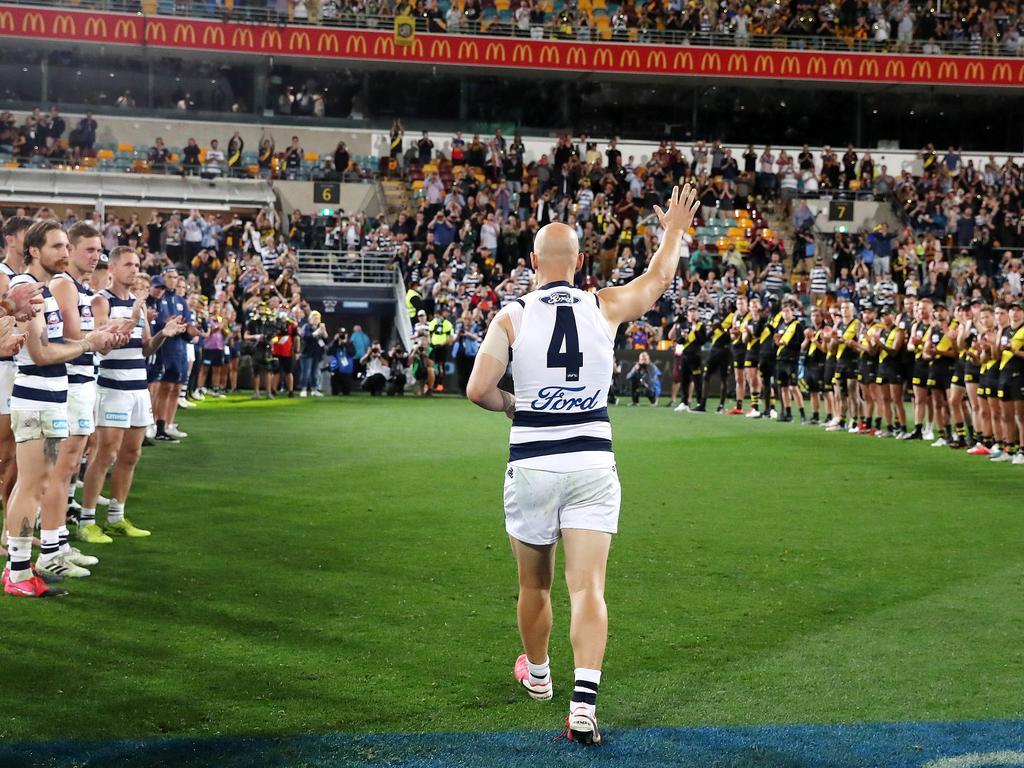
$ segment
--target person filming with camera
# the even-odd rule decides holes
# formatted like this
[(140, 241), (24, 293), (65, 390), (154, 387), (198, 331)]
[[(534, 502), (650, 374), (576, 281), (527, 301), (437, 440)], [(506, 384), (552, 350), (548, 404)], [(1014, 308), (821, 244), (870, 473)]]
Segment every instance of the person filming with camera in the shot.
[(380, 396), (384, 391), (390, 373), (388, 360), (381, 347), (380, 342), (374, 342), (364, 356), (360, 359), (360, 363), (365, 367), (365, 375), (362, 386), (362, 390), (370, 392), (371, 396)]
[(657, 374), (657, 369), (651, 362), (649, 354), (645, 351), (640, 353), (638, 361), (628, 373), (627, 378), (630, 384), (632, 406), (638, 405), (641, 396), (646, 397), (652, 405), (657, 405), (657, 396), (654, 384)]

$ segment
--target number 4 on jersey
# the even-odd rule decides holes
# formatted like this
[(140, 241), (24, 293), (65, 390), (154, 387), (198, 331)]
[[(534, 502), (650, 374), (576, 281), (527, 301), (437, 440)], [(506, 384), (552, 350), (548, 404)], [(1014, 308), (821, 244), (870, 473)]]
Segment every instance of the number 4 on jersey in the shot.
[[(565, 368), (565, 378), (566, 382), (579, 380), (580, 370), (583, 364), (583, 355), (580, 350), (578, 333), (575, 318), (572, 308), (568, 306), (558, 306), (556, 312), (554, 329), (547, 353), (547, 368)], [(564, 353), (562, 350), (564, 344)]]

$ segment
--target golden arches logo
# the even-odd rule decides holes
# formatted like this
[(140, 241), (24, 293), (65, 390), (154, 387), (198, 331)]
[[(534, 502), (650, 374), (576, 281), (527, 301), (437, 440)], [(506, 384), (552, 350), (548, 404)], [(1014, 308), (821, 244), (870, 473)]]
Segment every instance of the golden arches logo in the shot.
[(2, 11), (0, 14), (0, 32), (4, 32), (8, 30), (15, 31), (15, 24), (13, 14), (9, 11)]
[(646, 68), (650, 70), (663, 70), (667, 69), (667, 56), (663, 51), (657, 50), (648, 50)]
[(922, 79), (925, 80), (931, 80), (932, 76), (932, 69), (931, 62), (926, 60), (916, 60), (913, 64), (911, 70), (911, 79), (916, 80)]
[(133, 39), (137, 37), (137, 29), (134, 21), (125, 19), (119, 19), (116, 24), (114, 30), (114, 40), (127, 39)]
[(292, 29), (290, 35), (290, 49), (293, 51), (301, 51), (305, 52), (311, 50), (311, 41), (308, 33), (302, 30), (296, 30)]
[(250, 50), (255, 47), (254, 36), (253, 32), (247, 28), (232, 30), (231, 46), (235, 49)]
[(773, 57), (769, 55), (761, 54), (755, 59), (754, 68), (754, 73), (766, 72), (772, 74), (775, 72), (775, 61)]
[(260, 42), (260, 48), (265, 50), (268, 49), (280, 50), (283, 46), (283, 42), (281, 32), (275, 29), (265, 30), (261, 33)]
[(512, 55), (512, 62), (517, 63), (521, 61), (532, 64), (532, 49), (527, 44), (518, 44), (514, 49)]
[(892, 59), (887, 61), (885, 69), (885, 79), (904, 79), (906, 75), (904, 62), (899, 59)]
[[(69, 35), (73, 36), (77, 34), (77, 26), (73, 17), (66, 15), (62, 15), (55, 18), (53, 22), (53, 33), (57, 35)], [(91, 21), (97, 24), (102, 23), (104, 38), (106, 35), (106, 21), (102, 18), (92, 17), (86, 22)]]
[(208, 25), (204, 27), (202, 40), (204, 46), (212, 46), (221, 49), (225, 47), (225, 37), (223, 29), (219, 26)]
[(317, 39), (317, 50), (319, 53), (328, 52), (336, 54), (340, 53), (340, 45), (338, 37), (334, 32), (323, 30)]
[(162, 22), (154, 21), (147, 21), (145, 28), (145, 42), (156, 42), (165, 43), (167, 39), (167, 34), (165, 26)]
[(173, 40), (176, 45), (185, 42), (191, 45), (195, 45), (196, 41), (196, 34), (192, 24), (186, 24), (182, 23), (175, 26), (174, 31)]
[(673, 61), (673, 70), (694, 70), (694, 62), (692, 54), (687, 51), (685, 52), (676, 52)]
[(493, 41), (488, 43), (485, 52), (485, 61), (489, 62), (494, 61), (501, 61), (504, 57), (504, 48), (498, 43)]
[(867, 59), (862, 59), (859, 66), (858, 77), (863, 79), (866, 78), (877, 79), (879, 76), (879, 65), (876, 59), (872, 58)]
[(713, 52), (709, 53), (707, 52), (702, 55), (700, 70), (705, 71), (712, 71), (717, 72), (721, 70), (721, 58), (719, 54)]
[(599, 67), (609, 68), (612, 64), (612, 55), (609, 49), (603, 47), (596, 50), (594, 55), (593, 66), (595, 69)]
[(542, 65), (550, 63), (560, 67), (560, 53), (558, 47), (554, 45), (546, 45), (541, 49), (540, 56), (540, 62)]
[[(440, 40), (434, 40), (431, 45), (430, 56), (431, 59), (443, 59), (447, 60), (451, 58), (451, 46), (449, 41), (444, 39)], [(490, 51), (490, 45), (487, 50)], [(493, 42), (491, 45), (495, 45)]]
[(463, 40), (459, 44), (457, 58), (463, 61), (477, 61), (479, 58), (479, 49), (476, 42)]
[[(85, 37), (100, 36), (98, 37), (107, 38), (107, 29), (106, 20), (101, 17), (91, 17), (85, 20), (84, 29), (84, 33)], [(55, 23), (55, 32), (56, 30), (56, 21)]]
[(620, 68), (624, 69), (628, 67), (634, 69), (638, 69), (640, 65), (639, 53), (634, 48), (626, 48), (622, 50), (620, 58)]
[(390, 37), (385, 37), (377, 37), (374, 41), (374, 48), (373, 53), (378, 56), (383, 54), (389, 56), (395, 56), (395, 49), (394, 40)]
[(992, 75), (992, 80), (1010, 82), (1012, 78), (1011, 68), (1009, 64), (1004, 62), (999, 62), (994, 65)]
[(367, 43), (365, 39), (362, 35), (348, 34), (346, 38), (345, 49), (345, 53), (348, 54), (353, 52), (364, 55), (367, 53)]
[(852, 77), (852, 63), (847, 57), (835, 57), (833, 60), (833, 64), (832, 75), (835, 77), (841, 77), (848, 78)]
[(794, 55), (784, 56), (781, 67), (781, 74), (784, 75), (790, 74), (801, 75), (801, 69), (800, 60)]
[(944, 80), (955, 81), (959, 80), (959, 68), (957, 63), (953, 61), (944, 61), (939, 65), (938, 74), (938, 80)]
[(424, 58), (424, 46), (422, 40), (417, 38), (413, 40), (412, 45), (408, 45), (402, 46), (402, 54), (410, 54), (415, 57), (420, 58)]
[(748, 62), (746, 54), (736, 53), (731, 53), (727, 62), (727, 71), (732, 72), (734, 71), (746, 73), (748, 69)]
[(965, 79), (968, 81), (974, 81), (979, 82), (984, 80), (984, 66), (979, 62), (973, 61), (967, 64), (965, 72)]
[(824, 75), (827, 70), (825, 59), (820, 56), (815, 56), (810, 58), (808, 66), (808, 76), (816, 77)]
[(22, 32), (35, 33), (42, 33), (45, 29), (45, 24), (42, 15), (38, 13), (27, 13), (22, 20)]

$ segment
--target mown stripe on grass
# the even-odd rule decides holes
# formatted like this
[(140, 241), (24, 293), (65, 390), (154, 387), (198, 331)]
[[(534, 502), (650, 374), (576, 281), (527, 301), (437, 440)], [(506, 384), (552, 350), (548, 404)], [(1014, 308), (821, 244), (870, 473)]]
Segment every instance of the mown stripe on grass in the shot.
[(629, 766), (633, 768), (951, 768), (973, 768), (977, 766), (1024, 766), (1024, 721), (969, 721), (961, 722), (631, 729), (607, 729), (603, 746), (586, 748), (559, 738), (557, 731), (472, 734), (374, 734), (190, 740), (178, 739), (0, 745), (0, 765), (12, 768), (138, 768), (142, 766), (174, 766), (178, 768), (260, 766), (264, 768), (325, 768), (330, 765), (351, 768), (460, 768), (465, 767), (524, 768), (528, 766)]

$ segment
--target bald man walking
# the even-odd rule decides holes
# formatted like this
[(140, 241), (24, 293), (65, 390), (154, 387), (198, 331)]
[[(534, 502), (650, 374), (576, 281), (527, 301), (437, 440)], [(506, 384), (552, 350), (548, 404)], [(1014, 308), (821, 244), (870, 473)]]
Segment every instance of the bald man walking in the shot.
[[(654, 207), (666, 234), (646, 273), (624, 286), (604, 288), (595, 295), (572, 288), (573, 276), (585, 262), (574, 229), (558, 222), (547, 225), (537, 233), (531, 260), (539, 288), (505, 307), (492, 322), (479, 351), (468, 386), (468, 398), (486, 410), (504, 412), (512, 421), (509, 462), (505, 473), (504, 498), (506, 526), (519, 573), (518, 625), (525, 653), (516, 660), (514, 675), (533, 699), (549, 700), (553, 695), (548, 646), (552, 624), (551, 591), (557, 542), (562, 540), (571, 607), (570, 638), (574, 653), (575, 681), (566, 722), (570, 738), (585, 744), (601, 743), (595, 708), (607, 638), (607, 613), (604, 597), (605, 573), (612, 535), (617, 532), (620, 496), (607, 409), (607, 387), (612, 378), (614, 337), (619, 324), (640, 318), (667, 289), (677, 270), (680, 242), (698, 208), (695, 191), (687, 185), (673, 190), (666, 209)], [(497, 388), (509, 364), (510, 352), (515, 395)]]

